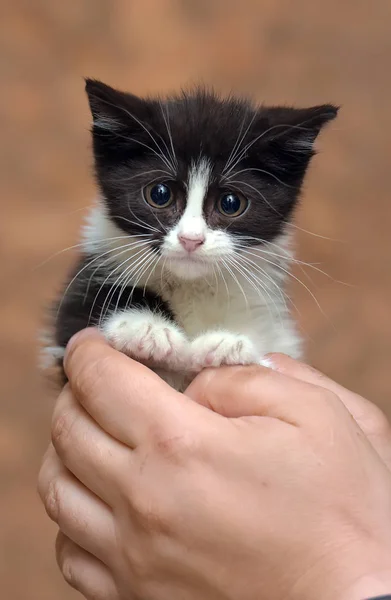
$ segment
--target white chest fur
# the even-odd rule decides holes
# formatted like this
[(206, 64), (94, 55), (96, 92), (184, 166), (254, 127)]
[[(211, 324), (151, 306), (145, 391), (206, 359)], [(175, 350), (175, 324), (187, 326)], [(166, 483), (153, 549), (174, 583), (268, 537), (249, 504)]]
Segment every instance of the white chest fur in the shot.
[(257, 292), (242, 278), (238, 276), (234, 279), (228, 276), (223, 279), (218, 276), (212, 280), (202, 280), (179, 282), (168, 284), (161, 293), (173, 312), (178, 323), (189, 338), (193, 339), (211, 330), (223, 330), (248, 337), (257, 347), (260, 353), (275, 351), (285, 352), (294, 356), (300, 355), (300, 348), (299, 339), (295, 330), (281, 290), (277, 293), (267, 287), (264, 293)]

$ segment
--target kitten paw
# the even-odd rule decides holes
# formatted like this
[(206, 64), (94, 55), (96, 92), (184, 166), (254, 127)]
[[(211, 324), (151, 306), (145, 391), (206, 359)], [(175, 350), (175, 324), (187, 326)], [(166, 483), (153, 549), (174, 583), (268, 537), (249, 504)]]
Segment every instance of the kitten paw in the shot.
[(163, 365), (171, 369), (177, 370), (182, 368), (184, 363), (187, 344), (187, 339), (177, 326), (160, 315), (147, 311), (131, 310), (122, 313), (118, 313), (109, 318), (103, 326), (103, 331), (106, 337), (113, 347), (137, 360), (152, 365)]
[(213, 331), (202, 335), (194, 339), (191, 344), (190, 353), (191, 369), (197, 371), (207, 367), (217, 367), (223, 365), (238, 365), (257, 364), (259, 361), (259, 354), (254, 345), (248, 337), (244, 335), (235, 334), (227, 331)]

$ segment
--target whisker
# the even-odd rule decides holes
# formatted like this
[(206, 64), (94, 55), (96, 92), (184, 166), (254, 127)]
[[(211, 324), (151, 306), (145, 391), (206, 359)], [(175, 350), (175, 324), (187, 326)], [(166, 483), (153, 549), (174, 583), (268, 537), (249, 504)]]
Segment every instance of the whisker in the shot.
[(154, 233), (160, 233), (160, 231), (156, 228), (152, 226), (147, 226), (142, 224), (142, 221), (138, 222), (133, 221), (121, 215), (116, 215), (115, 218), (123, 220), (128, 223), (132, 225), (134, 225), (138, 227), (142, 227), (148, 231), (152, 231)]
[(239, 138), (241, 134), (246, 116), (244, 118), (242, 122), (240, 130), (236, 141), (230, 155), (229, 156), (226, 165), (224, 166), (223, 173), (226, 171), (235, 159), (245, 138), (253, 123), (255, 119), (257, 113), (255, 111), (243, 135), (239, 142)]
[[(264, 277), (274, 286), (284, 302), (285, 304), (285, 298), (286, 294), (281, 288), (281, 286), (257, 263), (250, 259), (246, 256), (242, 257), (239, 251), (235, 251), (235, 255), (238, 260), (247, 263), (254, 269), (255, 269)], [(265, 284), (266, 286), (266, 281)]]
[[(292, 299), (278, 283), (258, 264), (249, 258), (245, 257), (246, 262), (251, 264), (250, 270), (252, 269), (259, 273), (263, 276), (267, 278), (273, 286), (275, 286), (276, 290), (280, 295), (284, 305), (285, 310), (289, 310), (285, 300), (287, 300), (300, 316), (301, 313), (297, 306)], [(239, 252), (240, 259), (243, 260), (244, 257), (241, 257)]]
[(288, 128), (288, 132), (293, 129), (297, 129), (305, 131), (311, 131), (311, 128), (303, 126), (312, 120), (312, 118), (305, 120), (298, 125), (280, 124), (273, 125), (257, 136), (250, 142), (246, 145), (238, 155), (235, 162), (231, 166), (228, 170), (226, 174), (230, 173), (235, 167), (244, 157), (246, 153), (255, 143), (261, 139), (266, 135), (275, 129)]
[(280, 255), (257, 247), (251, 246), (251, 250), (238, 246), (241, 252), (252, 255), (255, 257), (263, 258), (262, 254), (265, 254), (275, 258), (280, 258), (284, 260), (293, 264), (297, 264), (300, 268), (303, 273), (309, 278), (312, 284), (312, 280), (308, 274), (303, 267), (309, 268), (321, 274), (326, 277), (330, 280), (334, 282), (347, 287), (355, 287), (350, 284), (346, 282), (336, 279), (328, 273), (317, 266), (315, 264), (304, 261), (299, 260), (293, 257)]
[(282, 180), (272, 173), (266, 170), (258, 168), (247, 168), (236, 171), (231, 175), (227, 177), (224, 177), (224, 180), (228, 181), (228, 182), (234, 177), (242, 173), (250, 171), (255, 171), (260, 172), (275, 179), (280, 184), (293, 189), (298, 189), (298, 186), (294, 186), (282, 181)]
[(223, 281), (226, 291), (228, 303), (228, 310), (230, 306), (231, 299), (228, 286), (224, 276), (224, 274), (219, 264), (217, 263), (215, 263), (215, 265)]
[(164, 259), (161, 271), (160, 282), (160, 286), (162, 291), (164, 288), (163, 275), (165, 268), (167, 260), (167, 255)]
[(215, 264), (212, 263), (213, 277), (214, 275), (216, 286), (216, 296), (218, 296), (218, 279), (217, 274), (215, 268)]
[[(120, 300), (126, 288), (128, 288), (131, 281), (137, 274), (142, 266), (146, 264), (150, 264), (152, 258), (154, 258), (154, 253), (150, 254), (147, 253), (143, 255), (138, 259), (137, 264), (132, 263), (132, 265), (126, 269), (122, 276), (123, 283), (121, 284), (121, 280), (118, 283), (113, 293), (113, 296), (116, 290), (121, 285), (120, 291), (119, 292), (116, 305), (114, 312), (117, 312)], [(137, 284), (136, 284), (128, 294), (127, 300), (125, 304), (125, 310), (126, 310), (133, 296), (134, 290)], [(107, 311), (109, 307), (108, 305)]]
[[(58, 251), (56, 252), (33, 268), (33, 272), (34, 271), (40, 268), (56, 257), (70, 250), (82, 247), (84, 248), (86, 244), (85, 240), (84, 242), (79, 243)], [(129, 239), (129, 235), (120, 235), (122, 236), (117, 236), (97, 241), (96, 244), (99, 246), (110, 243), (112, 241), (119, 239)], [(149, 234), (139, 234), (131, 237), (136, 237), (145, 236)]]
[(302, 232), (312, 236), (318, 238), (328, 241), (344, 244), (346, 243), (346, 240), (342, 240), (325, 236), (321, 234), (316, 233), (300, 227), (297, 225), (288, 221), (286, 222), (285, 222), (287, 226), (292, 227)]
[(135, 274), (135, 276), (138, 272), (138, 277), (134, 283), (130, 294), (131, 298), (133, 294), (135, 289), (140, 281), (142, 277), (150, 266), (153, 264), (156, 259), (156, 254), (154, 253), (144, 264)]
[[(265, 287), (259, 279), (249, 270), (242, 264), (238, 261), (233, 264), (238, 271), (247, 281), (255, 290), (260, 299), (261, 303), (266, 306), (271, 316), (272, 316), (271, 310), (269, 305), (265, 298), (262, 294), (260, 288), (265, 292), (273, 304), (280, 319), (281, 319), (280, 312), (277, 307), (273, 299)], [(254, 282), (254, 281), (258, 282), (259, 288)]]
[(113, 256), (107, 258), (94, 269), (88, 281), (83, 301), (83, 305), (85, 304), (88, 294), (91, 283), (97, 272), (98, 271), (108, 265), (112, 262), (116, 265), (115, 261), (116, 261), (118, 257), (131, 250), (135, 250), (146, 246), (150, 244), (150, 240), (140, 242), (135, 242), (131, 244), (124, 249)]
[(156, 269), (156, 268), (162, 257), (162, 255), (161, 254), (156, 256), (158, 257), (153, 268), (147, 278), (144, 285), (143, 291), (143, 295), (145, 296), (147, 285), (149, 280)]
[(283, 268), (280, 264), (276, 263), (265, 258), (263, 258), (264, 261), (272, 265), (278, 269), (285, 273), (294, 280), (301, 284), (306, 290), (310, 295), (319, 309), (322, 315), (328, 320), (329, 320), (327, 316), (324, 312), (322, 308), (317, 299), (311, 290), (306, 286), (304, 282), (293, 274), (288, 270)]
[[(164, 111), (162, 103), (159, 99), (159, 102), (163, 118), (164, 119), (171, 147), (171, 156), (173, 164), (177, 169), (178, 167), (178, 163), (174, 147), (173, 142), (172, 134), (169, 122), (169, 112), (168, 105), (166, 105), (166, 115)], [(169, 153), (168, 149), (167, 147), (167, 150)]]
[[(154, 231), (159, 234), (161, 233), (159, 229), (146, 222), (146, 221), (139, 218), (134, 212), (131, 208), (130, 205), (130, 199), (128, 195), (127, 202), (128, 210), (137, 221), (142, 224), (146, 227), (150, 228), (151, 231)], [(162, 228), (162, 225), (159, 220), (160, 219), (157, 219), (159, 224), (160, 224)], [(152, 210), (151, 206), (149, 208)], [(164, 231), (164, 226), (163, 229)]]
[(161, 228), (165, 233), (169, 233), (168, 232), (167, 228), (163, 225), (157, 215), (157, 211), (152, 208), (151, 206), (147, 205), (150, 210), (151, 214), (154, 216)]
[[(138, 260), (139, 260), (151, 251), (146, 248), (139, 250), (136, 254), (126, 258), (123, 262), (113, 269), (109, 273), (102, 283), (96, 294), (90, 310), (89, 319), (89, 323), (90, 321), (97, 301), (100, 293), (106, 284), (116, 272), (127, 264), (132, 261), (131, 266), (138, 256)], [(110, 295), (113, 289), (115, 294), (115, 292), (117, 285), (122, 279), (124, 275), (124, 271), (130, 267), (128, 267), (123, 271), (121, 271), (119, 276), (112, 285), (107, 293), (101, 309), (99, 321), (99, 327), (102, 322), (102, 315), (108, 302), (109, 304), (113, 296), (114, 295)]]
[[(118, 284), (121, 282), (125, 272), (133, 265), (136, 259), (140, 260), (144, 256), (149, 252), (149, 248), (143, 248), (137, 252), (133, 255), (128, 257), (121, 263), (111, 270), (103, 281), (96, 294), (93, 301), (90, 311), (89, 319), (91, 319), (97, 301), (102, 290), (107, 283), (113, 276), (116, 272), (120, 270), (119, 276), (115, 279), (107, 293), (101, 309), (99, 321), (99, 325), (101, 324), (102, 318), (101, 318), (107, 302), (110, 303)], [(130, 266), (126, 267), (124, 266), (130, 263)]]
[(268, 206), (280, 217), (284, 216), (266, 199), (266, 197), (257, 188), (250, 184), (244, 181), (238, 180), (231, 180), (230, 183), (236, 183), (240, 185), (245, 185), (253, 190), (261, 196), (261, 197), (267, 205)]
[(131, 293), (130, 294), (130, 299), (132, 296), (134, 291), (137, 286), (139, 279), (139, 274), (143, 272), (144, 267), (154, 261), (156, 257), (156, 252), (152, 251), (142, 260), (138, 261), (134, 271), (132, 271), (131, 276), (127, 278), (127, 286), (128, 284), (132, 285)]
[[(104, 320), (110, 305), (111, 301), (115, 294), (117, 289), (121, 286), (114, 311), (114, 313), (118, 311), (119, 302), (128, 284), (135, 272), (139, 267), (148, 257), (149, 252), (145, 252), (138, 257), (137, 261), (133, 261), (129, 266), (125, 268), (118, 278), (117, 278), (112, 287), (112, 292), (107, 304), (107, 308), (103, 316), (101, 315), (101, 320)], [(125, 308), (129, 305), (127, 300)]]
[(152, 170), (140, 172), (130, 177), (126, 177), (122, 178), (121, 179), (122, 182), (127, 182), (134, 179), (138, 177), (145, 176), (153, 173), (157, 173), (159, 172), (164, 174), (168, 176), (168, 177), (172, 177), (172, 172), (162, 169), (152, 169)]
[(226, 257), (221, 259), (222, 263), (225, 268), (230, 274), (238, 286), (245, 300), (246, 306), (247, 310), (249, 306), (248, 302), (248, 299), (240, 283), (228, 264), (228, 258)]
[[(152, 152), (156, 156), (161, 159), (166, 166), (169, 170), (172, 175), (175, 175), (175, 171), (169, 161), (164, 154), (158, 152), (152, 148), (148, 144), (144, 143), (137, 139), (132, 137), (121, 135), (118, 131), (113, 131), (112, 134), (129, 142), (130, 141), (137, 143), (141, 146), (146, 148)], [(98, 134), (102, 137), (106, 137), (108, 136), (100, 133)]]
[[(151, 150), (155, 154), (160, 157), (169, 169), (173, 172), (175, 172), (175, 170), (167, 157), (164, 153), (163, 150), (157, 141), (155, 137), (151, 134), (150, 130), (146, 127), (144, 123), (122, 106), (116, 106), (106, 100), (101, 99), (103, 102), (112, 107), (119, 108), (126, 114), (140, 125), (145, 132), (147, 133), (158, 149), (159, 152), (157, 152), (147, 145), (134, 138), (130, 138), (126, 136), (122, 136), (116, 131), (111, 131), (115, 135), (119, 136), (131, 141), (135, 141)], [(155, 132), (162, 141), (166, 145), (163, 139), (159, 133)]]
[(70, 288), (76, 280), (89, 266), (95, 262), (108, 254), (119, 250), (124, 248), (125, 246), (120, 247), (111, 249), (95, 257), (80, 269), (76, 274), (71, 280), (67, 286), (63, 294), (56, 313), (58, 318), (62, 305), (67, 294)]

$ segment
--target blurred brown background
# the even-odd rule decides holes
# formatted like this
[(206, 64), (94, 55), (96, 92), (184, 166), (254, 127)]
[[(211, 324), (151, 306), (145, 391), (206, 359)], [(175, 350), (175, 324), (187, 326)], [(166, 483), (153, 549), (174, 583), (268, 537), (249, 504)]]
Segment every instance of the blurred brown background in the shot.
[(308, 270), (311, 279), (296, 271), (311, 293), (294, 280), (292, 291), (307, 342), (309, 360), (334, 378), (377, 402), (391, 414), (391, 381), (390, 240), (391, 26), (391, 2), (387, 0), (327, 0), (171, 0), (2, 0), (0, 24), (1, 113), (0, 312), (0, 597), (5, 600), (67, 600), (78, 596), (64, 585), (56, 568), (52, 549), (55, 529), (44, 514), (34, 488), (40, 459), (47, 443), (53, 398), (45, 390), (36, 370), (37, 355), (35, 338), (43, 306), (51, 297), (73, 258), (72, 252), (62, 253), (37, 270), (36, 266), (56, 252), (76, 243), (80, 224), (94, 193), (88, 135), (89, 117), (81, 76), (89, 75), (139, 94), (177, 90), (179, 86), (202, 80), (220, 89), (251, 93), (259, 101), (308, 105), (330, 101), (343, 105), (339, 118), (319, 139), (320, 154), (313, 163), (297, 220), (298, 258), (318, 264), (330, 277)]

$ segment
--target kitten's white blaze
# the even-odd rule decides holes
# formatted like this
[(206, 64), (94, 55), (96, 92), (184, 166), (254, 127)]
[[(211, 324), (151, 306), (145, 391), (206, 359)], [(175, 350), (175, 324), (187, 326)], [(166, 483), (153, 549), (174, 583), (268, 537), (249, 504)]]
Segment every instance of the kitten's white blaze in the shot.
[(203, 214), (203, 205), (208, 188), (211, 170), (211, 166), (208, 160), (204, 158), (192, 165), (189, 171), (188, 186), (188, 191), (186, 208), (182, 217), (179, 222), (177, 232), (179, 236), (188, 237), (192, 239), (197, 239), (205, 237), (207, 226)]

